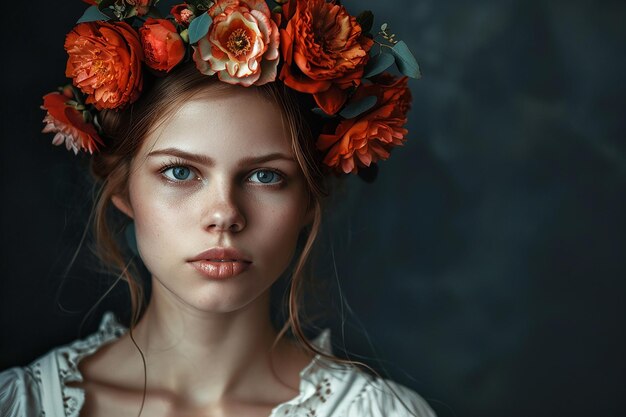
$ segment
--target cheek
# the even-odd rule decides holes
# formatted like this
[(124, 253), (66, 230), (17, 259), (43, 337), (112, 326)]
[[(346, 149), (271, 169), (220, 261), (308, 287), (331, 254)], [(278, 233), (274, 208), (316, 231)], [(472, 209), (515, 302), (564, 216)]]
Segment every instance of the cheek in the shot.
[(293, 254), (301, 228), (302, 220), (302, 208), (299, 200), (290, 199), (258, 207), (250, 207), (249, 213), (247, 218), (248, 222), (249, 232), (254, 235), (257, 248), (266, 255), (264, 259), (268, 259), (272, 262), (279, 263), (287, 262)]
[(138, 249), (142, 259), (148, 268), (156, 261), (166, 258), (171, 251), (171, 246), (175, 244), (173, 233), (181, 228), (181, 223), (184, 218), (179, 207), (171, 203), (172, 199), (164, 198), (155, 187), (147, 187), (138, 182), (134, 187), (129, 188), (134, 211), (134, 222)]

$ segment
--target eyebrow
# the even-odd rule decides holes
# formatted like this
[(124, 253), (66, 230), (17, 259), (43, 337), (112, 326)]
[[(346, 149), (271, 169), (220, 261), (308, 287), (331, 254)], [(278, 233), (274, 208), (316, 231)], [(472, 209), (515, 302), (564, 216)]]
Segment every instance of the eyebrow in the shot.
[[(200, 164), (212, 167), (215, 165), (215, 161), (209, 156), (187, 152), (177, 148), (164, 148), (166, 149), (155, 150), (149, 153), (147, 156), (174, 156)], [(296, 161), (293, 157), (277, 152), (255, 157), (247, 157), (240, 160), (238, 165), (242, 166), (250, 164), (254, 164), (283, 159), (289, 161), (296, 163)]]

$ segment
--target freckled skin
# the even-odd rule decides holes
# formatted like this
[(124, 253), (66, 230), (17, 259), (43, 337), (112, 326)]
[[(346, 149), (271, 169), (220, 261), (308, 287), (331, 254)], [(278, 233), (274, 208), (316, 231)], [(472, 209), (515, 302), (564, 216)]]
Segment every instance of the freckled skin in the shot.
[[(305, 183), (296, 162), (279, 159), (254, 165), (238, 165), (242, 158), (280, 152), (291, 157), (291, 144), (282, 124), (279, 110), (251, 89), (237, 88), (237, 94), (222, 94), (215, 98), (205, 94), (183, 104), (172, 119), (147, 137), (132, 164), (129, 185), (130, 204), (126, 211), (134, 218), (138, 247), (142, 260), (153, 276), (155, 297), (164, 296), (176, 304), (183, 304), (196, 310), (210, 312), (229, 312), (242, 308), (267, 290), (286, 268), (293, 256), (298, 235), (307, 221)], [(209, 280), (192, 268), (186, 260), (214, 246), (235, 247), (247, 255), (253, 264), (241, 274), (225, 280)], [(176, 148), (190, 153), (209, 156), (215, 161), (213, 167), (165, 155), (147, 156), (151, 151)], [(174, 169), (159, 171), (172, 160), (183, 163), (190, 169), (176, 171), (183, 180), (175, 183)], [(253, 172), (261, 168), (281, 170), (285, 178), (263, 172), (259, 175)]]
[[(272, 348), (278, 333), (269, 320), (269, 289), (290, 264), (301, 229), (312, 222), (313, 210), (308, 209), (305, 181), (299, 166), (292, 158), (290, 138), (284, 129), (279, 109), (252, 88), (233, 87), (217, 94), (211, 89), (203, 90), (192, 99), (174, 106), (175, 113), (146, 137), (132, 162), (128, 183), (128, 201), (122, 193), (112, 197), (112, 204), (134, 220), (138, 248), (142, 260), (152, 275), (152, 295), (146, 310), (134, 330), (132, 342), (128, 333), (81, 361), (80, 368), (87, 399), (81, 414), (92, 416), (136, 416), (143, 400), (144, 374), (147, 378), (144, 415), (159, 417), (170, 415), (226, 415), (267, 416), (275, 405), (289, 400), (298, 393), (301, 371), (313, 358), (284, 337)], [(252, 262), (244, 273), (220, 280), (209, 279), (191, 266), (188, 260), (215, 246), (237, 248)], [(241, 162), (246, 159), (278, 153), (288, 157), (260, 162)], [(142, 350), (146, 363), (146, 374), (136, 346)]]

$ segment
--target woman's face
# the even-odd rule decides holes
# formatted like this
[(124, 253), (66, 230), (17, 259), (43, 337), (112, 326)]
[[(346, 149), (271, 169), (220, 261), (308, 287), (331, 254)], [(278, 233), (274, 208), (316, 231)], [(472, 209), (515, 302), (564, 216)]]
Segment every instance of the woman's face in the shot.
[[(114, 196), (113, 203), (134, 220), (138, 248), (141, 258), (153, 277), (153, 293), (201, 311), (228, 312), (242, 308), (265, 292), (287, 267), (294, 253), (298, 236), (302, 228), (311, 221), (312, 212), (307, 209), (307, 196), (304, 177), (292, 154), (290, 139), (282, 123), (279, 109), (252, 88), (235, 87), (212, 95), (206, 91), (178, 106), (176, 114), (156, 129), (145, 139), (131, 165), (128, 194), (129, 202)], [(202, 254), (212, 248), (235, 248), (248, 262), (231, 263), (217, 258), (234, 258), (230, 255)]]

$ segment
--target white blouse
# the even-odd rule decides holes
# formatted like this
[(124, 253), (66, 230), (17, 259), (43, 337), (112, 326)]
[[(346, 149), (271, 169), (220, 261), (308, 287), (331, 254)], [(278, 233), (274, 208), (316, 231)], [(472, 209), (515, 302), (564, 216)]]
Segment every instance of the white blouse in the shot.
[[(345, 365), (322, 366), (330, 362), (318, 354), (300, 373), (300, 392), (295, 398), (274, 407), (269, 417), (407, 417), (413, 415), (420, 417), (435, 417), (435, 414), (424, 399), (412, 390), (394, 382), (373, 377), (353, 366)], [(0, 373), (0, 417), (78, 417), (85, 398), (85, 393), (83, 389), (66, 385), (73, 382), (82, 382), (83, 378), (78, 369), (78, 365), (81, 360), (97, 351), (100, 347), (122, 336), (128, 330), (116, 321), (112, 312), (106, 312), (103, 317), (98, 331), (87, 337), (54, 349), (25, 367), (14, 367)], [(325, 353), (331, 353), (329, 329), (320, 334), (313, 343)], [(412, 412), (407, 410), (392, 392), (389, 385)]]

